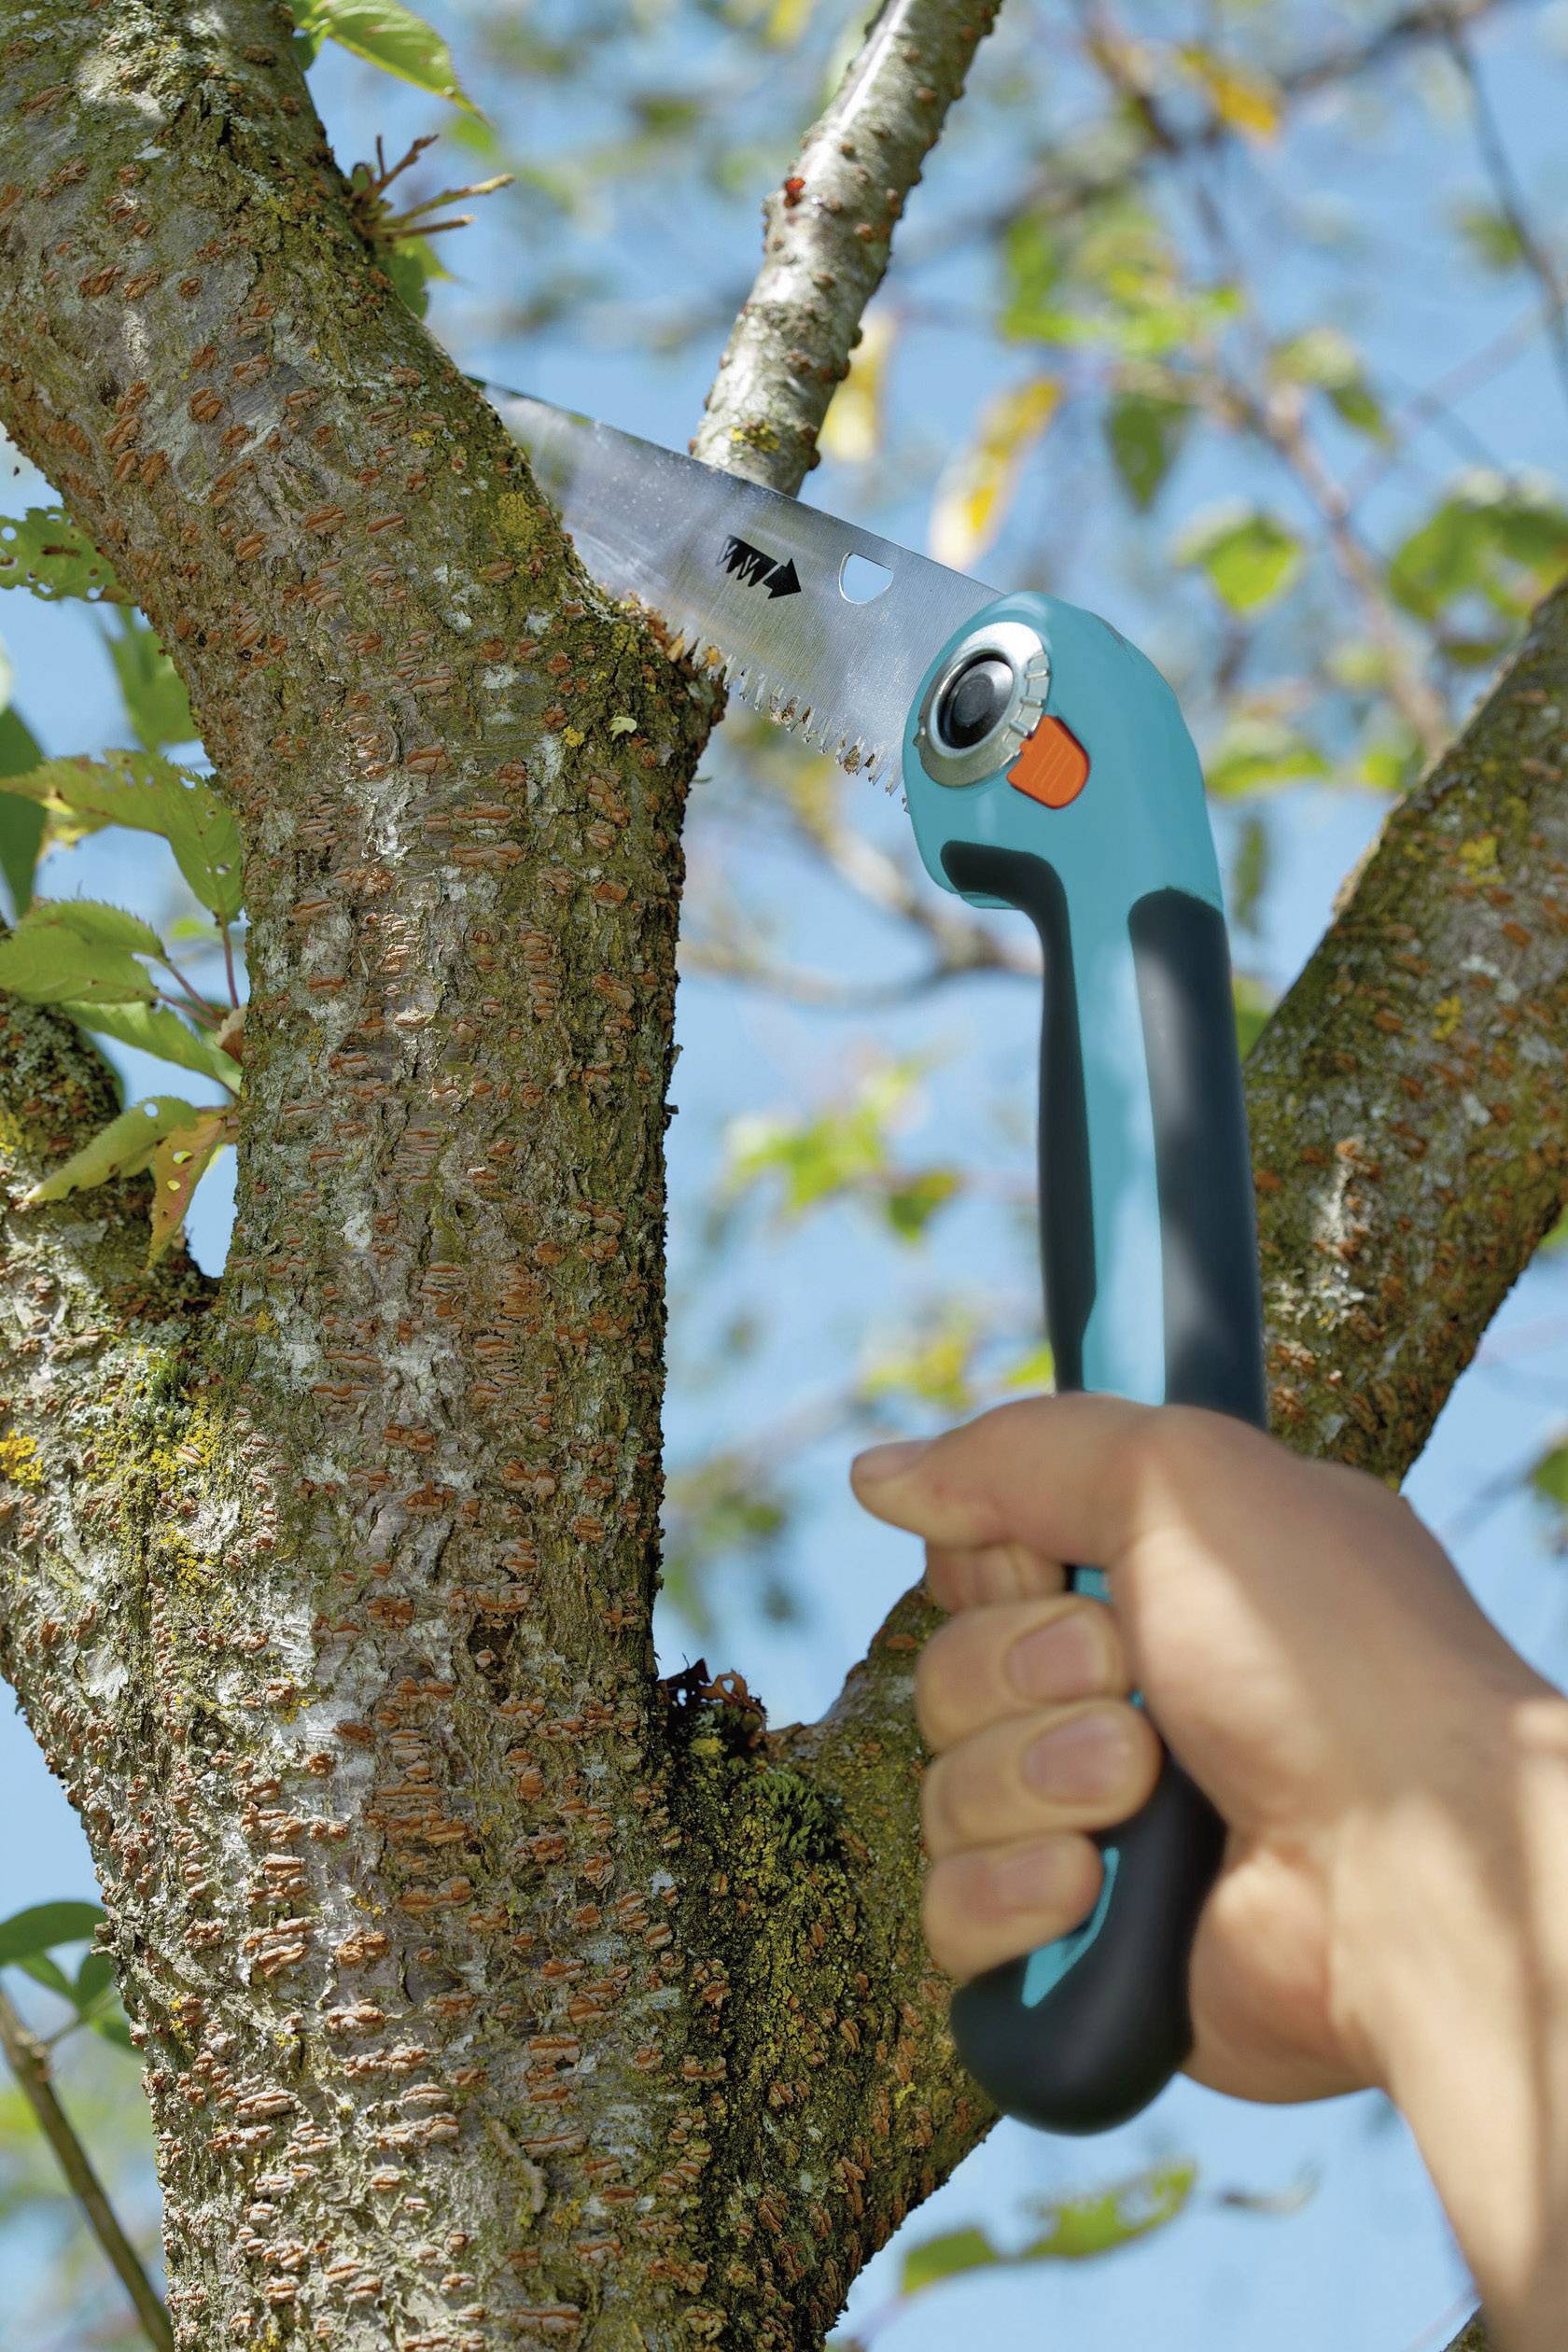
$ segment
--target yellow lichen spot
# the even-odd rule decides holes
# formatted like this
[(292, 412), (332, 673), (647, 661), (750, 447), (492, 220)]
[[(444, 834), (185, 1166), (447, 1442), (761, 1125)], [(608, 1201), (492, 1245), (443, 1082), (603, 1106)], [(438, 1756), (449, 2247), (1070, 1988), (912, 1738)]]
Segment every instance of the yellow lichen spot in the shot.
[(0, 1437), (0, 1477), (11, 1484), (26, 1488), (37, 1488), (43, 1484), (42, 1469), (37, 1458), (37, 1449), (34, 1437), (19, 1433), (12, 1433)]
[(586, 740), (582, 730), (573, 727), (567, 727), (562, 732), (562, 740), (568, 748), (577, 749)]
[(534, 552), (544, 528), (545, 517), (532, 499), (523, 492), (508, 492), (500, 495), (496, 502), (497, 519), (503, 536), (513, 547), (525, 555)]
[(1478, 882), (1498, 871), (1496, 833), (1487, 833), (1463, 842), (1459, 846), (1458, 858), (1468, 878), (1474, 882)]
[(1439, 1042), (1447, 1042), (1454, 1033), (1460, 1025), (1463, 1015), (1462, 999), (1456, 994), (1441, 999), (1434, 1009), (1433, 1036)]

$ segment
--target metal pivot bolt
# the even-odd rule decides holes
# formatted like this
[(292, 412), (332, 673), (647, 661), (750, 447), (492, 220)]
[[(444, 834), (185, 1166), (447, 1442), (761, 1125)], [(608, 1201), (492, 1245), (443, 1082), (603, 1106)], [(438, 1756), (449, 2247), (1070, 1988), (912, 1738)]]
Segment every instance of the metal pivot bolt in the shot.
[(1051, 673), (1049, 655), (1040, 636), (1025, 623), (1002, 621), (976, 630), (963, 639), (937, 671), (920, 703), (914, 742), (925, 773), (937, 784), (953, 788), (975, 784), (1008, 769), (1043, 714)]

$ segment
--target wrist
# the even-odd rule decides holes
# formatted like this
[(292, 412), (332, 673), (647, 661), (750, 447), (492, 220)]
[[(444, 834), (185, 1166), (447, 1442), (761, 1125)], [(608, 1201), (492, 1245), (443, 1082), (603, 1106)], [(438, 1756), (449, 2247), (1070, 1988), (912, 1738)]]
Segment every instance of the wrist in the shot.
[(1504, 2341), (1535, 2346), (1532, 2314), (1567, 2295), (1568, 2207), (1568, 1701), (1523, 1672), (1501, 1686), (1456, 1694), (1450, 1712), (1435, 1715), (1441, 1738), (1352, 1841), (1361, 1851), (1346, 1869), (1342, 1985), (1350, 2045), (1407, 2118)]
[(1372, 2079), (1404, 2105), (1407, 2089), (1418, 2089), (1432, 2035), (1476, 2030), (1499, 2014), (1492, 1999), (1505, 1982), (1530, 1981), (1559, 1993), (1568, 2032), (1568, 1911), (1548, 1898), (1548, 1889), (1568, 1890), (1568, 1700), (1533, 1675), (1504, 1684), (1478, 1683), (1434, 1715), (1434, 1737), (1407, 1748), (1408, 1773), (1359, 1813), (1349, 1833), (1338, 1897), (1337, 1992), (1347, 2034)]

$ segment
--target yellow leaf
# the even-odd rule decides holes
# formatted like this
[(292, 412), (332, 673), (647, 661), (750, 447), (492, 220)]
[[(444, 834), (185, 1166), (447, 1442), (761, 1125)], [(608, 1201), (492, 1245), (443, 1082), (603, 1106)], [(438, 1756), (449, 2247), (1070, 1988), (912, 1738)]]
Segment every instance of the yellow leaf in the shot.
[(154, 1192), (151, 1212), (151, 1235), (147, 1264), (152, 1265), (161, 1254), (182, 1225), (196, 1185), (218, 1149), (234, 1140), (238, 1117), (233, 1106), (215, 1108), (161, 1139), (151, 1159)]
[(1261, 141), (1272, 138), (1281, 119), (1281, 94), (1277, 84), (1261, 70), (1232, 59), (1224, 59), (1197, 45), (1185, 45), (1177, 51), (1183, 64), (1203, 89), (1223, 122), (1245, 135)]
[(814, 13), (815, 0), (774, 0), (768, 14), (767, 37), (774, 44), (792, 46), (800, 40), (806, 29)]
[(819, 445), (824, 455), (845, 464), (864, 464), (876, 455), (883, 438), (883, 403), (886, 366), (897, 330), (893, 315), (886, 310), (876, 313), (866, 325), (851, 361), (849, 373), (834, 394), (819, 433)]
[(975, 442), (951, 459), (938, 483), (929, 533), (930, 551), (936, 559), (960, 571), (969, 568), (997, 536), (1016, 489), (1025, 456), (1049, 424), (1061, 399), (1061, 385), (1054, 378), (1039, 377), (995, 397), (983, 412)]

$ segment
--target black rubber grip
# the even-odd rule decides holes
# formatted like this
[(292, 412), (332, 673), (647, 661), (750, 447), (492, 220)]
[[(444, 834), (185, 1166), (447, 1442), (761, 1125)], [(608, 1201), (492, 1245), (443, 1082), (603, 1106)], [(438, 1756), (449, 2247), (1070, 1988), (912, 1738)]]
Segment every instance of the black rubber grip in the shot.
[[(955, 2037), (966, 2065), (1006, 2113), (1057, 2133), (1096, 2132), (1128, 2119), (1162, 2089), (1192, 2047), (1186, 1982), (1193, 1936), (1223, 1851), (1224, 1827), (1213, 1809), (1168, 1753), (1155, 1794), (1137, 1815), (1099, 1840), (1108, 1855), (1107, 1891), (1076, 1955), (1033, 2007), (1024, 2002), (1029, 1956), (989, 1971), (959, 1990), (952, 2005)], [(1161, 1237), (1166, 1400), (1206, 1406), (1266, 1425), (1267, 1406), (1253, 1185), (1224, 917), (1208, 903), (1168, 889), (1137, 901), (1128, 917), (1149, 1082)], [(1094, 1257), (1086, 1108), (1066, 892), (1049, 863), (1027, 853), (952, 843), (943, 861), (956, 887), (1021, 908), (1039, 930), (1045, 969), (1041, 1077), (1041, 1230), (1047, 1323), (1061, 1390), (1082, 1386), (1082, 1338), (1092, 1302)]]

